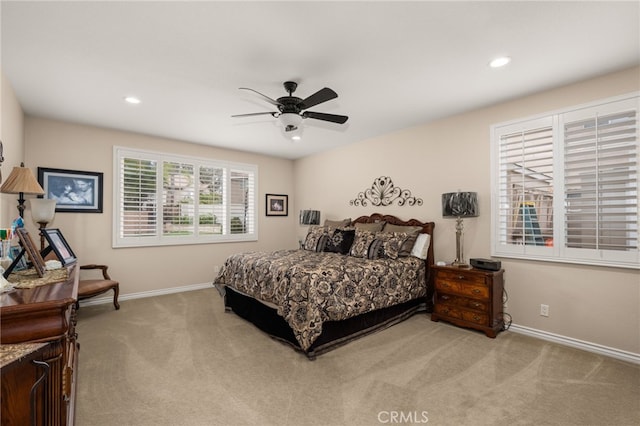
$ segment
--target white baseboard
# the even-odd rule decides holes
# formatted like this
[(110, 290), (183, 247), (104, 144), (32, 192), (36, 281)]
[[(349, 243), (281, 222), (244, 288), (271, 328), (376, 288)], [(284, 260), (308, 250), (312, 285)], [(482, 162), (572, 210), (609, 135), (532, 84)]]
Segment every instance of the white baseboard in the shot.
[[(208, 283), (194, 284), (190, 285), (143, 292), (133, 293), (119, 296), (118, 301), (122, 301), (143, 298), (165, 295), (208, 288), (213, 288), (213, 284), (209, 281)], [(86, 306), (102, 304), (113, 304), (113, 293), (108, 291), (107, 296), (103, 297), (87, 299), (80, 302), (80, 306)]]
[(611, 357), (636, 364), (640, 364), (640, 354), (625, 351), (593, 343), (580, 340), (565, 336), (555, 334), (540, 330), (514, 324), (512, 324), (508, 330), (522, 334), (568, 346), (599, 354)]

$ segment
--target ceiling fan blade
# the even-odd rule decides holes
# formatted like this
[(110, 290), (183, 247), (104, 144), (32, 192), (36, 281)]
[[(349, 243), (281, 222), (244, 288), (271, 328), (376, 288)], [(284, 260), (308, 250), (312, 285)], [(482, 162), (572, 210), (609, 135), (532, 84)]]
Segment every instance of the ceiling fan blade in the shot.
[(327, 121), (336, 123), (343, 124), (348, 120), (348, 116), (330, 114), (308, 111), (306, 111), (301, 115), (305, 118), (310, 118)]
[(301, 109), (306, 109), (327, 101), (338, 97), (337, 93), (331, 89), (326, 87), (311, 95), (299, 103), (298, 106)]
[(281, 104), (275, 100), (255, 90), (254, 89), (241, 87), (241, 88), (238, 89), (244, 90), (248, 90), (253, 92), (259, 95), (265, 100), (273, 105), (278, 106), (282, 105)]
[(245, 117), (250, 116), (267, 115), (271, 115), (276, 118), (278, 113), (274, 112), (259, 112), (257, 113), (251, 113), (234, 115), (230, 116), (232, 117)]

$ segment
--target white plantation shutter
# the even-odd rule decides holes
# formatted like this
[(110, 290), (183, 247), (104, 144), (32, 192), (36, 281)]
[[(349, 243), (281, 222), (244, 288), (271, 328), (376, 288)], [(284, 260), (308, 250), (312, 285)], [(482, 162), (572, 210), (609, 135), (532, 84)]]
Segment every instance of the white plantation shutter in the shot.
[(621, 102), (611, 105), (606, 105), (564, 114), (564, 200), (567, 207), (564, 214), (565, 234), (565, 245), (569, 248), (605, 251), (638, 251), (638, 117), (633, 102)]
[(639, 223), (638, 167), (639, 159), (638, 117), (639, 97), (634, 94), (538, 118), (492, 126), (492, 179), (494, 190), (492, 202), (492, 255), (497, 256), (640, 268), (639, 239), (638, 229)]
[(115, 182), (114, 201), (116, 208), (113, 247), (204, 243), (228, 241), (244, 241), (257, 239), (257, 206), (255, 201), (257, 181), (257, 166), (194, 158), (114, 147)]

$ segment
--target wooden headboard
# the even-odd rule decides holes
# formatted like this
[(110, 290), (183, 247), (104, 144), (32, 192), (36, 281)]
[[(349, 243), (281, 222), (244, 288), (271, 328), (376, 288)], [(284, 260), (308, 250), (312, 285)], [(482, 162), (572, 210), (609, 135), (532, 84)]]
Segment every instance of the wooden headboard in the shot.
[(435, 222), (423, 222), (416, 219), (409, 219), (407, 222), (395, 216), (389, 215), (383, 215), (378, 213), (374, 213), (369, 216), (361, 216), (351, 222), (352, 224), (359, 223), (375, 223), (383, 221), (390, 224), (402, 226), (422, 226), (422, 232), (430, 235), (430, 242), (428, 250), (427, 259), (425, 261), (427, 268), (425, 276), (425, 280), (427, 285), (427, 308), (428, 312), (431, 312), (433, 307), (434, 281), (434, 274), (431, 268), (435, 263), (434, 251), (433, 246), (434, 246), (433, 231), (435, 226)]

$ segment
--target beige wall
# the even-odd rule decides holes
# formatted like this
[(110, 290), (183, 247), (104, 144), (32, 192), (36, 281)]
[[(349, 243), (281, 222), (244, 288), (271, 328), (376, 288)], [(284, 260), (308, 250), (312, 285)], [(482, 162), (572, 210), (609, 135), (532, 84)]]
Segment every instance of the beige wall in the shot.
[[(113, 276), (120, 281), (122, 295), (204, 283), (214, 280), (214, 266), (221, 266), (228, 255), (239, 251), (258, 250), (273, 250), (285, 247), (296, 247), (297, 241), (290, 231), (296, 222), (293, 214), (286, 217), (264, 217), (264, 193), (293, 194), (293, 161), (209, 147), (200, 145), (136, 134), (37, 118), (26, 117), (25, 124), (26, 158), (32, 166), (99, 172), (104, 173), (104, 210), (103, 214), (79, 213), (57, 213), (50, 227), (60, 228), (82, 263), (107, 263)], [(190, 245), (167, 247), (125, 248), (112, 249), (113, 145), (184, 155), (255, 164), (259, 167), (258, 205), (259, 209), (259, 242)], [(36, 227), (30, 219), (30, 211), (25, 211), (25, 221), (35, 234)]]
[[(0, 71), (0, 139), (3, 143), (4, 155), (5, 160), (2, 164), (0, 168), (2, 172), (3, 181), (8, 177), (14, 166), (19, 166), (24, 159), (23, 119), (24, 115), (21, 107), (17, 100), (13, 89), (3, 73)], [(0, 227), (9, 227), (11, 221), (18, 216), (18, 210), (16, 209), (18, 196), (10, 194), (0, 194)], [(28, 162), (25, 166), (34, 169)]]
[[(640, 70), (635, 68), (433, 122), (299, 160), (295, 162), (296, 194), (297, 205), (322, 210), (322, 220), (358, 216), (375, 212), (396, 215), (404, 219), (414, 218), (434, 221), (436, 225), (434, 238), (436, 259), (450, 261), (455, 257), (455, 237), (454, 220), (441, 218), (440, 194), (460, 190), (478, 192), (480, 217), (465, 220), (465, 258), (490, 256), (490, 143), (489, 128), (491, 124), (542, 113), (569, 106), (640, 90)], [(506, 259), (501, 259), (506, 273), (506, 287), (509, 297), (506, 311), (512, 315), (514, 324), (640, 354), (640, 272), (631, 270)], [(423, 199), (424, 205), (416, 207), (353, 207), (348, 204), (359, 193), (370, 187), (374, 179), (381, 176), (390, 176), (396, 185)], [(539, 315), (539, 306), (544, 303), (550, 306), (550, 315), (546, 318)]]

